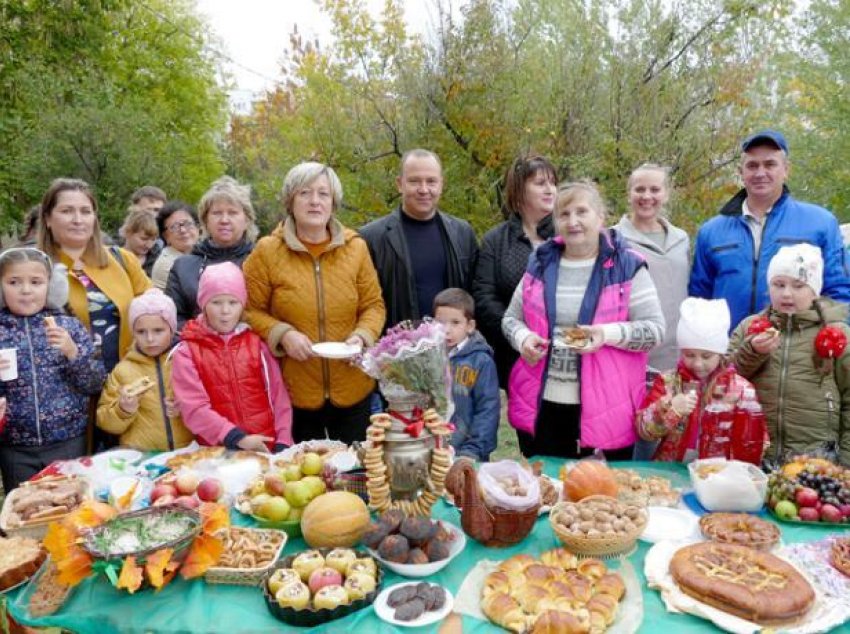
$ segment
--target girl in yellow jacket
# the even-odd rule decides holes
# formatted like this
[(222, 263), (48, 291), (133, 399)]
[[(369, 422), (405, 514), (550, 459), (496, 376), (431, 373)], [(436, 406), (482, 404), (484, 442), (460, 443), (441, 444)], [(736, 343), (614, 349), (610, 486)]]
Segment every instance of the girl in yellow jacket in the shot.
[(135, 344), (110, 374), (100, 400), (97, 413), (97, 425), (106, 432), (120, 435), (120, 445), (146, 451), (168, 451), (187, 446), (193, 439), (193, 435), (185, 426), (174, 403), (171, 382), (171, 362), (170, 353), (176, 329), (176, 309), (172, 299), (158, 291), (150, 291), (132, 300), (129, 309), (129, 320)]

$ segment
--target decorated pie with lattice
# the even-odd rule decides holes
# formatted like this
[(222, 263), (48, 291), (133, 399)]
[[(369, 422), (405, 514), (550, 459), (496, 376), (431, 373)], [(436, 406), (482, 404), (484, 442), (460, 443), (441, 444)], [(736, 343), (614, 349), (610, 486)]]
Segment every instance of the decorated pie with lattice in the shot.
[(46, 553), (39, 542), (31, 538), (18, 537), (0, 538), (0, 592), (19, 584), (28, 579), (37, 572), (46, 557)]
[(703, 533), (708, 539), (718, 542), (742, 545), (763, 550), (768, 550), (778, 543), (782, 532), (776, 525), (746, 513), (711, 513), (702, 517), (700, 521), (700, 527)]
[(850, 577), (850, 538), (841, 538), (834, 541), (831, 548), (830, 561), (834, 567), (845, 575)]
[(683, 592), (703, 602), (750, 621), (764, 625), (785, 623), (799, 618), (811, 608), (815, 600), (815, 593), (808, 581), (792, 566), (774, 555), (739, 545), (703, 542), (685, 547), (677, 551), (671, 560), (670, 569), (673, 578)]

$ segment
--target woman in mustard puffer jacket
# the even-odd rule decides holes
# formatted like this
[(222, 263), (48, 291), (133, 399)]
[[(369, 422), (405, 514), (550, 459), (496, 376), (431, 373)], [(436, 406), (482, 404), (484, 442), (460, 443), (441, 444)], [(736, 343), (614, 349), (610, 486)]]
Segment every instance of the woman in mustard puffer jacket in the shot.
[(348, 443), (364, 439), (369, 420), (369, 398), (375, 382), (346, 360), (334, 360), (315, 356), (312, 345), (321, 342), (342, 342), (359, 347), (372, 345), (383, 328), (386, 314), (378, 279), (365, 242), (357, 233), (344, 227), (334, 216), (342, 201), (342, 187), (332, 168), (318, 163), (301, 163), (287, 173), (282, 192), (287, 215), (270, 236), (262, 239), (242, 266), (249, 292), (246, 318), (251, 327), (265, 339), (274, 354), (281, 357), (281, 367), (293, 404), (293, 435), (295, 442), (327, 437)]

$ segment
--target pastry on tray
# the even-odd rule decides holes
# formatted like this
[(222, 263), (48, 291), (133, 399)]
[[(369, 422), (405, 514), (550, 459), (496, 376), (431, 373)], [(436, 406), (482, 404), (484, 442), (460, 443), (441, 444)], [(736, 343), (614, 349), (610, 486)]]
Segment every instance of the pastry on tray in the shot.
[(675, 582), (684, 593), (702, 602), (739, 617), (763, 625), (772, 625), (788, 623), (804, 615), (814, 604), (815, 594), (811, 585), (793, 566), (769, 553), (738, 545), (713, 542), (702, 542), (684, 547), (675, 553), (670, 564), (670, 572)]
[(830, 560), (831, 564), (838, 570), (845, 575), (850, 577), (850, 538), (839, 538), (834, 541), (831, 547)]
[(730, 513), (718, 512), (707, 514), (700, 519), (700, 527), (704, 535), (709, 539), (716, 542), (736, 544), (764, 550), (769, 550), (778, 543), (782, 532), (776, 525), (746, 513)]
[(37, 540), (24, 537), (12, 537), (8, 538), (0, 538), (0, 591), (4, 591), (25, 581), (36, 573), (46, 558), (46, 552)]

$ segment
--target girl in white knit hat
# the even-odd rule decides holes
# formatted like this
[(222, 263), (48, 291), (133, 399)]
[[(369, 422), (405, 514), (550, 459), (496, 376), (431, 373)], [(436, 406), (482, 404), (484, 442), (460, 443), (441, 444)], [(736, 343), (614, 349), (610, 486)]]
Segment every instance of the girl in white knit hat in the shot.
[(706, 438), (707, 426), (701, 425), (705, 408), (717, 386), (722, 386), (726, 402), (734, 407), (756, 398), (753, 386), (737, 373), (726, 357), (729, 340), (730, 313), (725, 300), (711, 300), (688, 298), (681, 304), (677, 335), (680, 358), (676, 369), (658, 376), (637, 414), (636, 421), (638, 434), (646, 441), (659, 441), (653, 460), (688, 462), (696, 458), (714, 457), (705, 453), (707, 448), (716, 445), (713, 438)]
[(764, 407), (772, 444), (766, 458), (772, 461), (782, 462), (797, 454), (815, 454), (850, 466), (850, 351), (846, 350), (849, 331), (847, 324), (848, 306), (820, 295), (823, 284), (823, 261), (820, 249), (808, 244), (799, 244), (781, 248), (770, 262), (768, 272), (770, 307), (744, 320), (733, 332), (730, 345), (735, 363), (741, 373), (755, 384)]

